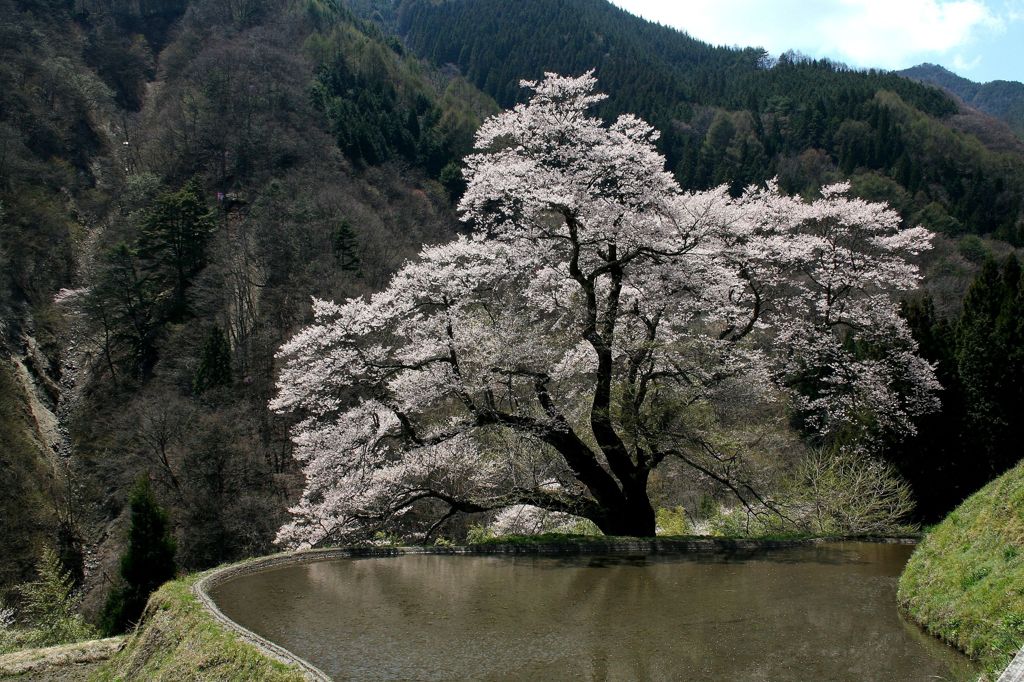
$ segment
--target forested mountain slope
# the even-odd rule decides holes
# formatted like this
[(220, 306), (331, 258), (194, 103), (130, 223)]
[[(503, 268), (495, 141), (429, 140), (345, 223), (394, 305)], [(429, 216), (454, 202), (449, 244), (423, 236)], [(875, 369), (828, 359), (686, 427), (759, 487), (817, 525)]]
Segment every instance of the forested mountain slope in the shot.
[(789, 53), (774, 61), (760, 49), (715, 48), (681, 32), (634, 17), (603, 0), (523, 0), (512, 4), (495, 0), (405, 0), (400, 3), (361, 3), (367, 15), (396, 30), (415, 52), (439, 65), (454, 64), (466, 77), (506, 107), (520, 97), (519, 79), (540, 77), (544, 71), (575, 73), (594, 68), (602, 89), (611, 94), (603, 113), (637, 112), (664, 133), (661, 146), (682, 185), (695, 189), (729, 182), (734, 191), (777, 175), (784, 189), (805, 193), (835, 178), (848, 177), (863, 196), (891, 201), (907, 217), (949, 234), (991, 234), (1020, 245), (1023, 241), (1024, 162), (1020, 156), (987, 149), (976, 137), (956, 131), (950, 121), (958, 106), (943, 92), (882, 71), (856, 72), (826, 61), (812, 61)]
[(969, 105), (1004, 121), (1020, 136), (1024, 139), (1024, 83), (1002, 80), (980, 83), (964, 78), (936, 64), (925, 63), (897, 72), (905, 77), (925, 83), (933, 84), (950, 91)]
[(2, 221), (4, 363), (2, 368), (4, 509), (2, 586), (28, 578), (41, 544), (60, 545), (73, 572), (86, 573), (87, 607), (95, 613), (116, 573), (116, 558), (126, 540), (123, 511), (128, 492), (140, 475), (148, 478), (176, 528), (179, 565), (191, 569), (268, 551), (298, 482), (284, 420), (268, 412), (276, 348), (307, 320), (311, 296), (339, 299), (376, 289), (423, 244), (448, 239), (458, 228), (450, 200), (461, 181), (451, 162), (468, 153), (476, 126), (498, 107), (464, 80), (427, 67), (377, 30), (336, 4), (311, 1), (222, 3), (216, 0), (146, 3), (1, 0), (0, 13), (0, 197)]
[(65, 504), (66, 442), (56, 425), (65, 341), (65, 322), (53, 299), (59, 289), (71, 285), (76, 272), (76, 254), (93, 217), (102, 210), (104, 194), (96, 191), (97, 178), (109, 173), (112, 162), (106, 158), (106, 128), (116, 111), (112, 92), (86, 63), (88, 39), (70, 20), (66, 11), (53, 12), (48, 3), (24, 3), (4, 0), (0, 2), (0, 334), (0, 470), (2, 510), (0, 525), (0, 587), (29, 577), (41, 543), (65, 536), (72, 523)]

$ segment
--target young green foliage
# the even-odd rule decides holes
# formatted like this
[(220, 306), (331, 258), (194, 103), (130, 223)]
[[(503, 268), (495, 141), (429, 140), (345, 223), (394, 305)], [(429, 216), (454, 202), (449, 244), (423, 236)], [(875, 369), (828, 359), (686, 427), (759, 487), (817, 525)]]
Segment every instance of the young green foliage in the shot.
[(47, 547), (42, 554), (37, 568), (38, 579), (22, 586), (17, 590), (21, 598), (20, 621), (29, 628), (22, 640), (24, 645), (36, 647), (52, 646), (96, 637), (96, 630), (84, 621), (83, 617), (77, 612), (78, 600), (73, 579), (64, 569), (56, 552)]

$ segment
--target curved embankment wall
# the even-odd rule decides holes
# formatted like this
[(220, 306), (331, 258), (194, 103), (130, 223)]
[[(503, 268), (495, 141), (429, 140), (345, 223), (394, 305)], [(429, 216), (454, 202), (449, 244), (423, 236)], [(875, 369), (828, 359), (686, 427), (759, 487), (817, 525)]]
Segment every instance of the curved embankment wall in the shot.
[(328, 680), (327, 676), (310, 663), (232, 621), (221, 612), (208, 593), (217, 585), (240, 576), (280, 566), (344, 558), (401, 556), (411, 554), (481, 555), (516, 554), (553, 555), (564, 554), (669, 554), (753, 551), (839, 541), (864, 541), (914, 543), (914, 538), (862, 538), (759, 540), (704, 538), (670, 539), (569, 539), (552, 542), (525, 542), (485, 544), (460, 547), (359, 547), (316, 549), (284, 553), (241, 562), (177, 580), (163, 586), (151, 598), (140, 625), (100, 673), (100, 680), (207, 680), (242, 679), (259, 681)]
[(908, 616), (933, 634), (981, 662), (993, 680), (1018, 651), (1017, 661), (1000, 676), (1000, 682), (1024, 682), (1024, 580), (1024, 465), (1024, 460), (1013, 469), (991, 482), (964, 502), (924, 538), (911, 558), (900, 580), (899, 601)]

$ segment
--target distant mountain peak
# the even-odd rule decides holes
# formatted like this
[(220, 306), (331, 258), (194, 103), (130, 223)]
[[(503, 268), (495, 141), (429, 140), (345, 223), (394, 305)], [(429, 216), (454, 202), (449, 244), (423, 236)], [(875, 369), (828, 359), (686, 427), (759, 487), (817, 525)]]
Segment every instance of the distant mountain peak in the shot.
[(997, 80), (985, 83), (979, 83), (963, 77), (937, 64), (924, 63), (898, 72), (898, 74), (916, 81), (936, 85), (949, 91), (961, 99), (967, 104), (1007, 123), (1017, 135), (1024, 139), (1024, 84), (1016, 81)]

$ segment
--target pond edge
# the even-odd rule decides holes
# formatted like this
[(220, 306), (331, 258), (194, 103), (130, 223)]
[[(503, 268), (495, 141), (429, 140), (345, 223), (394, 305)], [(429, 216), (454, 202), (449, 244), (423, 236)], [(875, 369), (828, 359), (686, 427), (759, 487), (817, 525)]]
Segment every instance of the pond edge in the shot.
[(332, 679), (313, 664), (231, 620), (219, 608), (208, 593), (219, 585), (232, 579), (274, 568), (347, 558), (379, 558), (412, 555), (542, 555), (605, 554), (691, 554), (774, 549), (839, 542), (868, 542), (892, 544), (917, 544), (917, 537), (871, 537), (825, 537), (769, 540), (710, 538), (653, 538), (649, 539), (615, 538), (575, 539), (563, 542), (532, 543), (528, 542), (488, 543), (464, 546), (358, 546), (297, 550), (256, 558), (214, 569), (202, 575), (191, 588), (193, 594), (207, 612), (221, 625), (240, 639), (274, 660), (298, 668), (307, 679), (319, 682), (328, 682)]

